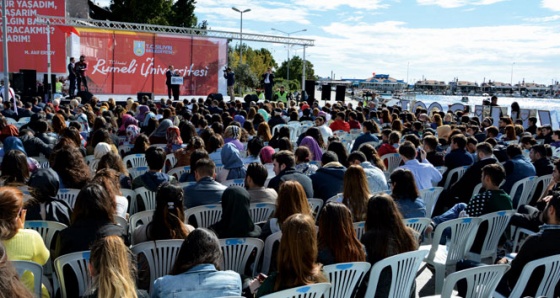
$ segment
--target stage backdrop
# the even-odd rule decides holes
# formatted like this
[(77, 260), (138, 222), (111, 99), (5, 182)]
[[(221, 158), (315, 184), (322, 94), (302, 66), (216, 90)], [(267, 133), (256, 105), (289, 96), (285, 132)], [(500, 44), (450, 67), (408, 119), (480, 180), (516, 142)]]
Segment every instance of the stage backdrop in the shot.
[(167, 95), (166, 78), (165, 73), (169, 65), (174, 65), (175, 69), (179, 70), (184, 78), (184, 83), (180, 90), (180, 95), (206, 95), (218, 91), (223, 84), (222, 69), (226, 63), (227, 47), (227, 39), (206, 38), (106, 30), (77, 28), (79, 32), (80, 46), (80, 53), (86, 56), (88, 67), (87, 71), (89, 90), (95, 94), (135, 94), (139, 92), (152, 92), (157, 95)]
[[(39, 72), (47, 73), (47, 26), (42, 24), (37, 24), (36, 15), (58, 16), (65, 17), (65, 0), (7, 0), (7, 14), (8, 40), (9, 72), (17, 72), (21, 69), (33, 69)], [(69, 33), (60, 27), (51, 26), (50, 31), (51, 45), (52, 73), (65, 73), (66, 58), (65, 49), (65, 35)], [(3, 71), (3, 54), (0, 49), (0, 70)], [(0, 32), (2, 28), (0, 25)], [(2, 36), (0, 33), (0, 40)]]

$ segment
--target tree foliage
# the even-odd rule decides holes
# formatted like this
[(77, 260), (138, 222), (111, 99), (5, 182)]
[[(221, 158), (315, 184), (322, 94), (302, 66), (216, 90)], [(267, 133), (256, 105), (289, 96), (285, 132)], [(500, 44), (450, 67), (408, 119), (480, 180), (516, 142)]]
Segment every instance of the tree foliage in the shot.
[(243, 43), (242, 53), (243, 57), (243, 63), (241, 64), (239, 53), (239, 46), (232, 47), (228, 46), (228, 66), (232, 68), (235, 73), (237, 83), (241, 86), (243, 90), (258, 88), (260, 87), (260, 79), (268, 67), (276, 68), (277, 64), (269, 50), (263, 48), (255, 50)]
[[(290, 78), (289, 82), (284, 82), (285, 86), (291, 90), (296, 90), (300, 89), (303, 71), (303, 60), (298, 56), (292, 56), (289, 61), (289, 72)], [(287, 77), (288, 61), (283, 61), (280, 67), (276, 70), (275, 75), (277, 79), (281, 78), (286, 79)], [(305, 79), (315, 79), (313, 64), (308, 60), (305, 61), (306, 69), (306, 75)]]
[(112, 0), (109, 8), (111, 12), (110, 20), (115, 21), (160, 25), (182, 27), (198, 27), (206, 29), (207, 25), (206, 20), (199, 24), (194, 12), (196, 0), (178, 0), (175, 2), (172, 0)]

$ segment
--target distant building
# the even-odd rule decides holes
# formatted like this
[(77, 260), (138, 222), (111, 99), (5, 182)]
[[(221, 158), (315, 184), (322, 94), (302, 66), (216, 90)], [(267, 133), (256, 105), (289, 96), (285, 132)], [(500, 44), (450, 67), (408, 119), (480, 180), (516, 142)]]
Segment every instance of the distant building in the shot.
[(447, 92), (448, 86), (444, 81), (431, 80), (423, 79), (425, 80), (417, 81), (414, 86), (414, 91), (425, 93), (441, 94), (445, 94)]
[(359, 83), (360, 88), (377, 90), (383, 93), (392, 93), (396, 91), (401, 91), (406, 88), (407, 84), (403, 80), (399, 80), (392, 78), (387, 74), (377, 74), (374, 76), (366, 79), (360, 82)]

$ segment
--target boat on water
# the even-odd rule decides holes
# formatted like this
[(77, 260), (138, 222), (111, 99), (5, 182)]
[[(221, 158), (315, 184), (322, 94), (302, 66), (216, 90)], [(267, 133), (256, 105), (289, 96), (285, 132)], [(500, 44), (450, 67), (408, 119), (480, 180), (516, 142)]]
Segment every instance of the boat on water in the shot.
[(468, 96), (464, 96), (461, 98), (461, 102), (464, 103), (468, 103), (469, 101), (469, 100)]

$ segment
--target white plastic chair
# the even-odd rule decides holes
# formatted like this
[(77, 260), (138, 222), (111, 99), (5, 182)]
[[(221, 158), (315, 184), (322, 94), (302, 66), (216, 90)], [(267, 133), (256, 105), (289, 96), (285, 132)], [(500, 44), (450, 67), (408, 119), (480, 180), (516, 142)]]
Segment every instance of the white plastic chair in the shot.
[(131, 189), (122, 188), (120, 189), (122, 196), (126, 197), (129, 203), (128, 208), (129, 209), (128, 212), (130, 213), (131, 209), (133, 209), (131, 205), (132, 205), (131, 203), (136, 195), (136, 193), (135, 191)]
[(438, 166), (440, 167), (435, 167), (442, 175), (447, 171), (447, 167), (445, 166)]
[(231, 179), (229, 180), (225, 180), (225, 181), (220, 184), (222, 184), (228, 187), (231, 186), (237, 186), (244, 187), (245, 180), (243, 179)]
[(420, 196), (423, 201), (424, 201), (426, 208), (426, 217), (431, 218), (433, 210), (443, 189), (443, 187), (432, 187), (434, 188), (424, 189), (420, 190)]
[(319, 298), (331, 287), (331, 283), (318, 283), (316, 284), (308, 285), (289, 289), (281, 291), (276, 292), (268, 295), (262, 296), (262, 298)]
[(194, 216), (196, 223), (196, 227), (201, 228), (206, 228), (216, 223), (221, 219), (222, 213), (222, 206), (218, 204), (209, 204), (207, 205), (203, 205), (190, 208), (187, 209), (185, 217), (185, 222), (186, 220), (187, 224), (191, 216)]
[[(554, 297), (554, 291), (560, 280), (560, 254), (538, 259), (527, 263), (523, 268), (518, 280), (509, 296), (511, 298), (521, 298), (526, 286), (534, 270), (539, 267), (544, 267), (544, 277), (541, 282), (536, 293), (529, 293), (534, 297)], [(493, 297), (505, 297), (496, 292), (495, 291)]]
[(16, 123), (18, 122), (14, 119), (9, 117), (6, 117), (7, 124), (12, 125), (18, 124)]
[(134, 179), (142, 175), (148, 171), (149, 169), (149, 168), (145, 166), (141, 166), (142, 167), (131, 168), (126, 169), (131, 176), (133, 180)]
[(393, 170), (400, 166), (402, 159), (399, 153), (394, 153), (390, 154), (386, 154), (380, 157), (383, 162), (387, 161), (387, 168), (386, 172), (390, 173), (389, 174), (393, 172)]
[(133, 144), (123, 144), (125, 145), (121, 145), (118, 147), (118, 151), (122, 158), (123, 157), (127, 154), (127, 153), (131, 151), (134, 146)]
[(343, 193), (338, 193), (327, 200), (327, 203), (332, 202), (342, 203), (343, 199)]
[[(32, 229), (38, 232), (41, 236), (46, 247), (49, 249), (53, 248), (52, 244), (55, 236), (59, 231), (64, 230), (67, 226), (61, 223), (53, 221), (31, 220), (26, 220), (24, 226), (27, 229)], [(53, 270), (52, 264), (52, 260), (50, 258), (44, 266), (44, 274), (48, 276), (52, 274)]]
[(426, 229), (430, 224), (431, 222), (431, 218), (406, 218), (408, 219), (403, 219), (403, 222), (406, 226), (411, 228), (417, 232), (418, 232), (418, 237), (420, 238), (424, 233)]
[(317, 219), (322, 208), (324, 203), (322, 199), (313, 198), (309, 198), (308, 201), (310, 205), (310, 207), (314, 215), (315, 219)]
[[(423, 259), (428, 254), (428, 250), (418, 250), (399, 254), (386, 258), (375, 263), (371, 270), (368, 287), (366, 292), (365, 297), (374, 297), (376, 292), (381, 274), (384, 268), (390, 267), (391, 269), (392, 280), (389, 291), (388, 297), (398, 298), (409, 297), (416, 274), (419, 269)], [(382, 284), (380, 286), (388, 286)]]
[(354, 229), (356, 233), (357, 238), (360, 240), (365, 231), (365, 221), (361, 221), (359, 222), (354, 222), (353, 225)]
[(170, 176), (174, 176), (177, 180), (178, 179), (185, 173), (190, 173), (191, 169), (191, 167), (189, 166), (185, 166), (183, 167), (179, 167), (169, 170), (167, 174)]
[(466, 279), (467, 287), (465, 298), (492, 297), (493, 293), (504, 274), (511, 266), (504, 264), (499, 265), (493, 265), (476, 267), (463, 270), (450, 274), (445, 280), (443, 287), (441, 296), (428, 296), (431, 297), (453, 297), (453, 289), (457, 282), (463, 279)]
[(124, 218), (120, 216), (116, 215), (115, 214), (114, 218), (116, 222), (116, 224), (122, 227), (126, 231), (124, 232), (128, 232), (128, 223), (127, 219)]
[(64, 255), (59, 257), (54, 261), (54, 265), (57, 277), (60, 285), (60, 289), (62, 298), (68, 297), (66, 290), (66, 282), (64, 277), (63, 268), (69, 266), (73, 271), (76, 277), (78, 285), (78, 293), (80, 297), (85, 294), (86, 290), (90, 289), (92, 280), (90, 273), (88, 268), (90, 259), (90, 251), (82, 251)]
[(172, 240), (159, 240), (140, 243), (131, 247), (131, 251), (137, 256), (143, 254), (148, 264), (150, 272), (150, 292), (151, 292), (155, 279), (167, 275), (174, 264), (182, 243), (185, 241), (181, 239), (174, 239)]
[(518, 250), (517, 251), (518, 242), (519, 244), (521, 234), (530, 235), (528, 236), (533, 235), (537, 233), (528, 229), (516, 227), (511, 227), (514, 228), (515, 232), (512, 249), (513, 252), (517, 252)]
[(261, 273), (268, 274), (270, 269), (270, 265), (272, 260), (272, 255), (275, 242), (276, 243), (281, 241), (282, 236), (282, 232), (280, 231), (275, 233), (274, 233), (269, 236), (265, 239), (264, 246), (264, 254), (263, 261), (261, 269)]
[[(530, 199), (530, 195), (534, 192), (534, 187), (538, 177), (536, 176), (531, 176), (522, 179), (514, 183), (509, 194), (513, 202), (513, 207), (516, 209), (518, 206), (527, 204)], [(517, 202), (514, 200), (515, 196), (518, 191), (522, 192), (519, 197)], [(521, 190), (518, 189), (521, 188)]]
[(18, 123), (24, 125), (28, 123), (29, 123), (31, 118), (29, 117), (22, 117), (16, 122)]
[(149, 210), (155, 210), (156, 202), (156, 194), (158, 193), (149, 190), (144, 187), (140, 187), (140, 188), (135, 189), (136, 196), (133, 197), (132, 203), (133, 207), (131, 211), (131, 215), (132, 214), (139, 212), (138, 198), (139, 196), (144, 205), (144, 210), (142, 211)]
[[(244, 274), (247, 262), (255, 250), (255, 263), (257, 263), (263, 250), (264, 244), (262, 240), (255, 238), (227, 238), (225, 239), (220, 239), (220, 245), (223, 255), (222, 262), (222, 270), (231, 270), (240, 274)], [(256, 266), (253, 266), (252, 276), (256, 276), (257, 273)]]
[(224, 167), (224, 165), (220, 163), (216, 163), (215, 166), (215, 173), (219, 173)]
[(75, 202), (78, 195), (80, 191), (79, 189), (72, 189), (69, 188), (65, 189), (59, 189), (56, 198), (64, 201), (68, 203), (68, 205), (72, 208), (74, 208)]
[(482, 183), (479, 183), (474, 187), (473, 192), (471, 196), (471, 198), (480, 193), (480, 192), (482, 188)]
[(48, 159), (46, 157), (42, 156), (38, 156), (36, 157), (31, 157), (34, 159), (41, 165), (41, 168), (45, 169), (50, 168), (50, 163)]
[(252, 219), (254, 223), (263, 222), (268, 220), (274, 213), (276, 208), (275, 204), (271, 203), (252, 203), (251, 202), (249, 211)]
[(544, 195), (548, 185), (549, 185), (552, 179), (552, 174), (547, 174), (549, 175), (544, 175), (540, 177), (538, 177), (534, 183), (532, 190), (529, 196), (529, 200), (534, 197), (536, 190), (538, 185), (542, 185), (541, 192), (538, 197), (539, 198), (540, 198)]
[(127, 156), (123, 158), (123, 162), (126, 167), (128, 168), (147, 167), (148, 165), (145, 156), (145, 154), (133, 154)]
[[(149, 211), (144, 211), (133, 214), (129, 217), (129, 223), (130, 235), (132, 235), (135, 229), (140, 225), (145, 225), (151, 222), (153, 217), (154, 211), (152, 210), (147, 210)], [(132, 243), (130, 244), (134, 244), (136, 243)]]
[(340, 263), (324, 266), (323, 271), (331, 284), (331, 288), (324, 294), (323, 298), (340, 298), (351, 297), (355, 289), (361, 282), (366, 273), (371, 269), (371, 264), (367, 262), (350, 262), (348, 263)]
[(41, 297), (42, 279), (43, 271), (43, 267), (37, 263), (29, 261), (10, 261), (15, 268), (18, 273), (18, 276), (21, 278), (25, 271), (30, 272), (33, 276), (33, 292), (36, 297)]
[[(481, 220), (480, 218), (475, 218), (467, 217), (447, 221), (440, 224), (435, 228), (432, 245), (422, 245), (419, 249), (429, 249), (430, 251), (425, 260), (426, 263), (433, 265), (435, 272), (435, 294), (439, 294), (442, 288), (445, 275), (448, 268), (454, 267), (457, 262), (463, 259), (465, 255), (472, 245)], [(440, 245), (440, 241), (443, 235), (444, 230), (448, 228), (451, 230), (450, 238), (448, 238), (445, 245)]]
[(448, 172), (444, 186), (444, 189), (449, 189), (449, 188), (452, 184), (460, 179), (469, 167), (470, 166), (461, 166), (456, 168), (455, 168)]
[(491, 258), (491, 264), (493, 264), (496, 258), (497, 254), (498, 243), (501, 237), (508, 225), (511, 217), (515, 212), (514, 210), (509, 210), (505, 211), (500, 211), (487, 214), (480, 216), (481, 221), (480, 225), (484, 222), (488, 222), (488, 229), (486, 234), (484, 240), (480, 254), (468, 252), (465, 258), (479, 262), (487, 258)]
[(165, 163), (167, 166), (167, 162), (169, 162), (169, 167), (166, 168), (169, 170), (174, 168), (177, 162), (177, 159), (173, 153), (171, 153), (166, 155), (166, 161)]
[(87, 165), (90, 165), (93, 160), (95, 160), (95, 156), (93, 155), (88, 155), (86, 156), (85, 157), (85, 161)]

